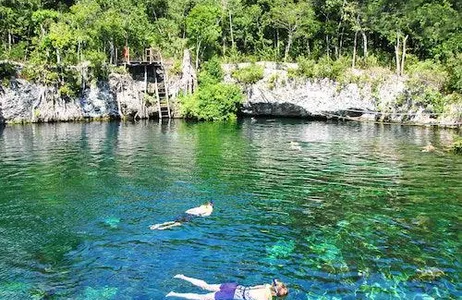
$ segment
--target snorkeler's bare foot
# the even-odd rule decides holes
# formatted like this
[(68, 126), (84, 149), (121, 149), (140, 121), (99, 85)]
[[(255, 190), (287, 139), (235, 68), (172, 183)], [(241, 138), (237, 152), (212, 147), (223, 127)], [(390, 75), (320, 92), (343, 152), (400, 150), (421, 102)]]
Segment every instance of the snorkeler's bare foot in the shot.
[(186, 278), (185, 277), (185, 275), (181, 274), (175, 274), (177, 275), (173, 276), (173, 278), (182, 279)]
[(168, 297), (174, 297), (178, 294), (177, 293), (172, 291), (170, 292), (165, 296)]

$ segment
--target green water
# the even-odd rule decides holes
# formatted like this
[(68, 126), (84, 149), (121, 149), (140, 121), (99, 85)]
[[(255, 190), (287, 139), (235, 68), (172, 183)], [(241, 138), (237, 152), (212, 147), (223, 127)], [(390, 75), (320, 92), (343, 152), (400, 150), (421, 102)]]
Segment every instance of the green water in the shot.
[[(286, 299), (348, 298), (379, 299), (454, 299), (462, 297), (462, 158), (443, 151), (454, 132), (428, 128), (369, 124), (283, 120), (248, 119), (234, 124), (173, 122), (166, 124), (150, 123), (95, 123), (10, 126), (0, 131), (0, 299), (162, 299), (171, 290), (179, 292), (202, 292), (193, 286), (172, 277), (179, 273), (217, 283), (235, 281), (245, 285), (269, 283), (274, 276), (288, 284), (291, 293)], [(209, 200), (215, 200), (215, 211), (210, 217), (197, 219), (173, 230), (151, 231), (149, 225), (170, 220), (183, 211)], [(440, 151), (425, 153), (420, 151), (429, 141)]]

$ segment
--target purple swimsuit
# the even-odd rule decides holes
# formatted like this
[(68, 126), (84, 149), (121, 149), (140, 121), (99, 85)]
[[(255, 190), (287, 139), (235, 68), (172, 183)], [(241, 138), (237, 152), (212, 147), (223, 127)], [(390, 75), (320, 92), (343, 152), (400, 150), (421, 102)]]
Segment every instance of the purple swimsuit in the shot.
[(235, 298), (236, 290), (240, 290), (244, 288), (236, 283), (226, 283), (220, 285), (220, 291), (216, 292), (215, 295), (215, 300), (227, 300), (240, 299), (244, 299), (246, 298), (241, 298), (238, 294)]

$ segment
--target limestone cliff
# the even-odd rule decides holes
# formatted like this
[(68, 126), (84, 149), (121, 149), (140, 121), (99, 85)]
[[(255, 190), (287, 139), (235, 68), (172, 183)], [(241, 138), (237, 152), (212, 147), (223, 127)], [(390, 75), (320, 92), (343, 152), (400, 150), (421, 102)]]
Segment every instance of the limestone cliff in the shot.
[(0, 123), (39, 122), (72, 121), (87, 119), (116, 118), (145, 118), (158, 116), (157, 106), (152, 99), (144, 99), (139, 87), (139, 82), (134, 80), (130, 75), (111, 74), (108, 81), (95, 83), (86, 88), (81, 94), (75, 97), (61, 96), (57, 88), (34, 83), (18, 78), (11, 78), (6, 85), (1, 86), (0, 93)]
[[(453, 104), (447, 107), (448, 114), (441, 115), (433, 113), (429, 108), (422, 105), (413, 104), (406, 87), (406, 78), (393, 75), (388, 75), (377, 80), (373, 78), (359, 83), (341, 83), (326, 79), (317, 79), (297, 78), (290, 76), (289, 71), (297, 68), (297, 64), (282, 64), (267, 62), (260, 62), (255, 64), (264, 67), (263, 78), (254, 84), (243, 85), (246, 96), (242, 109), (242, 114), (256, 116), (260, 115), (288, 117), (339, 118), (420, 124), (441, 125), (450, 126), (462, 123), (462, 106)], [(228, 64), (223, 66), (226, 75), (225, 82), (236, 82), (231, 75), (233, 70), (247, 67), (251, 64)]]

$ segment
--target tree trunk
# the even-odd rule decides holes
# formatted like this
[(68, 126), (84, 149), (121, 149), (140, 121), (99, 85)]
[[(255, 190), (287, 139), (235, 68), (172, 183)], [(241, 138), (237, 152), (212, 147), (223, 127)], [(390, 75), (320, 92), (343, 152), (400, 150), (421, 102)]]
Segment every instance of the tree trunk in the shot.
[(290, 49), (293, 39), (293, 32), (291, 31), (289, 31), (288, 36), (288, 42), (285, 50), (284, 61), (285, 62), (286, 62), (289, 54)]
[(326, 35), (326, 53), (327, 57), (330, 57), (330, 48), (329, 39), (329, 35)]
[(57, 64), (60, 64), (61, 63), (61, 59), (59, 51), (59, 49), (56, 49)]
[(231, 11), (229, 11), (229, 15), (230, 29), (231, 38), (232, 48), (233, 49), (235, 48), (235, 44), (233, 32), (232, 19)]
[(407, 34), (403, 40), (402, 51), (401, 68), (400, 75), (404, 75), (405, 55), (406, 57), (406, 46), (407, 40), (409, 36)]
[(363, 56), (365, 60), (368, 56), (367, 38), (367, 36), (365, 32), (366, 31), (361, 31), (363, 42)]
[(277, 27), (276, 32), (276, 51), (278, 58), (280, 54), (280, 53), (279, 49), (280, 51), (279, 36), (279, 30)]
[(114, 64), (114, 41), (112, 38), (110, 42), (109, 41), (110, 51), (110, 63), (111, 65)]
[(395, 49), (395, 53), (396, 69), (396, 73), (399, 77), (400, 73), (400, 52), (399, 54), (400, 48), (400, 44), (399, 33), (397, 33)]
[(340, 35), (339, 48), (338, 54), (338, 58), (342, 56), (343, 41), (344, 33), (345, 28), (343, 27), (342, 26), (342, 31)]
[(78, 61), (80, 64), (81, 60), (81, 42), (79, 39), (77, 46), (77, 55)]
[(355, 68), (356, 55), (357, 47), (357, 41), (358, 31), (355, 31), (354, 40), (353, 54), (352, 63), (352, 68)]
[(197, 42), (196, 51), (196, 70), (198, 70), (199, 66), (199, 59), (200, 47), (201, 41), (199, 41)]
[(12, 30), (8, 29), (8, 50), (11, 51), (12, 41), (12, 36), (11, 31)]

